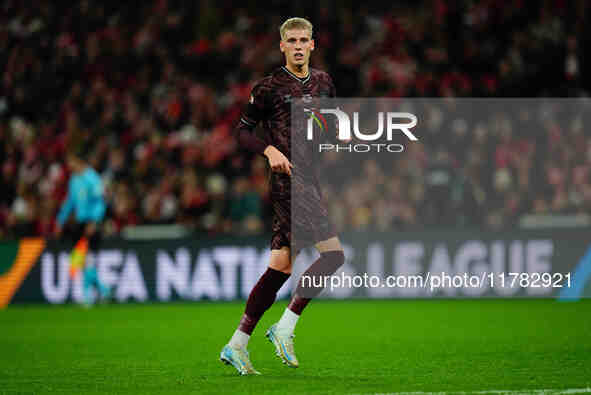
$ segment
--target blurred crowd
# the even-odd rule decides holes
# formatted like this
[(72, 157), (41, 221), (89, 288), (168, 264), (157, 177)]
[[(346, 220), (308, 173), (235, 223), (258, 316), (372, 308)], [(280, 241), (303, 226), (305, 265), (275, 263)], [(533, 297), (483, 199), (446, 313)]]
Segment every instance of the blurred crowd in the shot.
[[(94, 1), (65, 2), (4, 0), (0, 8), (0, 238), (52, 234), (56, 212), (65, 195), (69, 173), (65, 163), (65, 152), (80, 147), (91, 147), (86, 158), (105, 180), (108, 207), (105, 230), (108, 235), (117, 234), (127, 225), (176, 223), (211, 233), (262, 233), (270, 227), (266, 160), (241, 150), (232, 134), (253, 83), (284, 62), (278, 48), (278, 26), (289, 16), (304, 16), (312, 20), (317, 49), (313, 53), (311, 66), (331, 72), (340, 97), (585, 97), (590, 87), (587, 67), (589, 12), (584, 0), (434, 0), (399, 2), (389, 8), (348, 1), (289, 2), (276, 0), (257, 8), (256, 2), (159, 0), (142, 2)], [(583, 213), (591, 211), (591, 133), (585, 130), (583, 118), (564, 124), (549, 121), (536, 135), (521, 133), (516, 125), (506, 127), (454, 122), (430, 136), (441, 143), (414, 145), (396, 159), (396, 166), (385, 166), (369, 156), (362, 162), (359, 176), (327, 192), (347, 197), (330, 208), (339, 230), (364, 228), (401, 229), (436, 225), (501, 227), (510, 226), (527, 213)], [(328, 167), (339, 156), (327, 155)], [(367, 179), (382, 181), (368, 187)]]
[[(414, 143), (400, 134), (391, 142), (405, 146), (403, 153), (392, 154), (386, 150), (351, 153), (348, 144), (340, 144), (340, 153), (334, 147), (322, 154), (321, 181), (330, 202), (331, 217), (339, 229), (412, 229), (445, 225), (507, 229), (518, 226), (525, 217), (553, 214), (574, 219), (588, 216), (591, 212), (591, 133), (585, 131), (591, 124), (591, 99), (496, 99), (480, 100), (456, 98), (440, 99), (406, 99), (400, 102), (391, 99), (382, 105), (392, 111), (401, 111), (419, 115), (423, 126), (411, 129), (420, 139)], [(349, 106), (347, 102), (340, 107), (349, 114), (365, 103), (366, 110), (376, 101), (360, 99)], [(376, 130), (375, 117), (360, 121), (359, 129), (369, 133)], [(355, 141), (362, 152), (363, 142)], [(379, 99), (378, 105), (387, 100)]]

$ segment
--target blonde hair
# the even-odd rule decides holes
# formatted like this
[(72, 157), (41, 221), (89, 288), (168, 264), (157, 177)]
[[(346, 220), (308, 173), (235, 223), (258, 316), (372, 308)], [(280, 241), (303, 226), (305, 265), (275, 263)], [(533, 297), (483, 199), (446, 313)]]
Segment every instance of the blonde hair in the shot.
[(281, 39), (283, 40), (285, 37), (285, 32), (288, 30), (301, 29), (310, 31), (310, 36), (312, 36), (313, 26), (311, 22), (304, 18), (296, 17), (287, 19), (281, 26), (279, 30), (280, 30)]

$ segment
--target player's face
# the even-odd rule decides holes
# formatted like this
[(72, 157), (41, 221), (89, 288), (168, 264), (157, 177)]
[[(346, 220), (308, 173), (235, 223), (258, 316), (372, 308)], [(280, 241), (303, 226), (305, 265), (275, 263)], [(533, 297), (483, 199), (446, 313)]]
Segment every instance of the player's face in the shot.
[(291, 65), (300, 67), (308, 64), (311, 52), (314, 48), (314, 41), (311, 37), (311, 32), (305, 29), (294, 29), (285, 31), (285, 37), (280, 43), (280, 50), (284, 53), (287, 63)]

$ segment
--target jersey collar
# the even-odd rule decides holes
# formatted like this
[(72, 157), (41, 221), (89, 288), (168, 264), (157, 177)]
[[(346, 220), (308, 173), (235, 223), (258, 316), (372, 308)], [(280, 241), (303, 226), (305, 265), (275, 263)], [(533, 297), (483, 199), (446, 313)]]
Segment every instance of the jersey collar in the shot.
[(310, 80), (311, 75), (310, 70), (306, 78), (303, 78), (303, 79), (297, 76), (286, 68), (285, 66), (280, 67), (290, 76), (295, 79), (304, 84)]

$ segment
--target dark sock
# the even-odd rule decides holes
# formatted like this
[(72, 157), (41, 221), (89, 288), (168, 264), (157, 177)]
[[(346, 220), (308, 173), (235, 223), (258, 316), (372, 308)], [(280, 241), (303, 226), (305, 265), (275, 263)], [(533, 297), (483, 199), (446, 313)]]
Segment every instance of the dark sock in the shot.
[(292, 298), (287, 308), (293, 312), (298, 315), (300, 315), (311, 300), (311, 298), (303, 298), (297, 295), (297, 294), (292, 297)]
[[(336, 251), (329, 251), (321, 253), (321, 255), (302, 275), (302, 276), (306, 275), (312, 278), (312, 285), (321, 283), (320, 278), (334, 274), (342, 265), (344, 262), (344, 256), (343, 251), (340, 250)], [(316, 287), (303, 287), (302, 280), (301, 276), (293, 297), (288, 306), (288, 308), (296, 314), (300, 315), (311, 299), (317, 296), (324, 288), (320, 286)]]
[(290, 275), (274, 269), (268, 268), (258, 281), (252, 290), (247, 301), (245, 312), (239, 324), (239, 330), (250, 335), (253, 331), (263, 314), (274, 302), (278, 291), (288, 279)]

